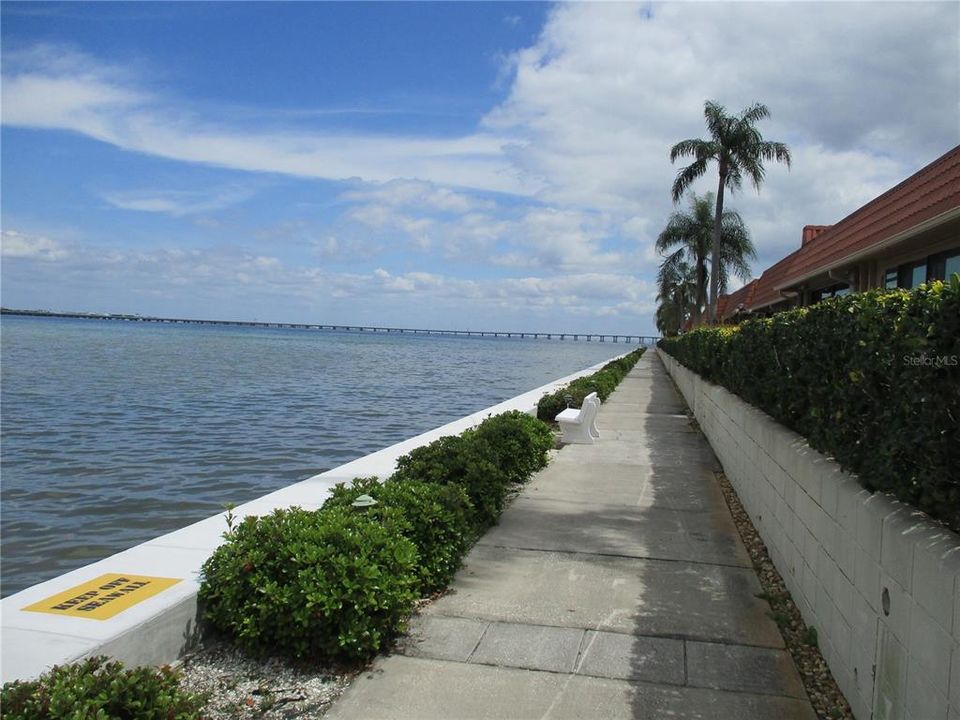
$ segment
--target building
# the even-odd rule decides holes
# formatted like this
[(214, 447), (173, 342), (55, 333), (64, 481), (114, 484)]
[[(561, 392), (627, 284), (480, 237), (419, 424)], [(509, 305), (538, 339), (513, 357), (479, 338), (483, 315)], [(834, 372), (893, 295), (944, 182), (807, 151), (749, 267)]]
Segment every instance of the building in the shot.
[(833, 225), (809, 225), (803, 228), (800, 248), (776, 263), (742, 288), (718, 299), (718, 317), (728, 321), (744, 313), (763, 314), (815, 303), (823, 298), (876, 288), (910, 288), (931, 280), (949, 278), (952, 273), (960, 272), (960, 146), (957, 146), (913, 175)]

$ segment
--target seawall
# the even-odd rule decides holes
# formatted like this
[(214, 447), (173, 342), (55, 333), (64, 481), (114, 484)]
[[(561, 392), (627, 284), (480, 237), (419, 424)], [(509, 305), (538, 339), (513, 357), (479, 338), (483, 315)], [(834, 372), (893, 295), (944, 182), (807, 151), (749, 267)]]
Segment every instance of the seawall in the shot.
[[(0, 602), (2, 657), (0, 672), (2, 682), (35, 677), (52, 666), (103, 653), (128, 664), (153, 665), (174, 662), (198, 641), (197, 597), (200, 567), (220, 543), (227, 526), (227, 511), (13, 594)], [(596, 372), (605, 361), (444, 425), (256, 499), (231, 510), (237, 521), (247, 516), (268, 514), (275, 509), (296, 505), (308, 509), (320, 508), (333, 486), (363, 476), (389, 476), (399, 457), (442, 436), (458, 434), (495, 414), (515, 410), (533, 414), (539, 398), (578, 377)]]

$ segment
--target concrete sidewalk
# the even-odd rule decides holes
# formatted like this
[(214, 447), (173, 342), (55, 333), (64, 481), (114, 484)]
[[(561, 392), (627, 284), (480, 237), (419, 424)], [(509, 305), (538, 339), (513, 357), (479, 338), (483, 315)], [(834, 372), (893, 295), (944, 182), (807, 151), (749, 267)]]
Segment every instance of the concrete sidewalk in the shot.
[(360, 675), (326, 715), (332, 720), (500, 718), (668, 718), (812, 720), (815, 716), (765, 601), (755, 597), (762, 591), (712, 473), (717, 463), (705, 439), (690, 427), (683, 404), (655, 353), (648, 351), (599, 412), (600, 439), (595, 445), (566, 445), (470, 552), (449, 593), (414, 619), (396, 654), (378, 659), (371, 670)]

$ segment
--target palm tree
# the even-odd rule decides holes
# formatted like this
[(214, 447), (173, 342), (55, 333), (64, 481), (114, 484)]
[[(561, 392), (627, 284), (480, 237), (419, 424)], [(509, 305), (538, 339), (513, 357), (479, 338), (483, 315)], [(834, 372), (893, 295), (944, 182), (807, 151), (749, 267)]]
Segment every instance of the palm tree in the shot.
[(707, 100), (703, 110), (711, 139), (686, 139), (674, 145), (670, 153), (671, 163), (680, 157), (693, 156), (693, 162), (679, 171), (672, 187), (673, 202), (677, 203), (694, 181), (704, 175), (711, 161), (718, 162), (719, 178), (715, 215), (710, 282), (709, 318), (711, 322), (716, 322), (716, 305), (719, 292), (721, 263), (716, 260), (721, 255), (720, 234), (725, 189), (729, 188), (732, 192), (740, 188), (745, 174), (758, 190), (765, 176), (764, 160), (783, 162), (790, 166), (791, 158), (789, 150), (784, 143), (765, 141), (755, 124), (771, 114), (764, 104), (756, 103), (746, 108), (737, 116), (730, 116), (722, 105)]
[(656, 250), (665, 257), (658, 274), (661, 295), (666, 284), (675, 283), (686, 271), (682, 269), (687, 266), (694, 287), (691, 305), (691, 316), (699, 320), (706, 305), (706, 289), (708, 276), (712, 278), (716, 267), (719, 293), (726, 290), (731, 272), (744, 281), (750, 278), (749, 260), (756, 258), (756, 252), (748, 230), (738, 212), (729, 209), (720, 214), (719, 236), (720, 240), (719, 264), (711, 252), (715, 235), (716, 217), (713, 194), (708, 192), (705, 196), (690, 195), (690, 212), (677, 211), (671, 215), (666, 226), (656, 240)]
[(692, 316), (695, 301), (696, 285), (693, 267), (682, 261), (669, 264), (665, 261), (660, 267), (658, 274), (658, 306), (656, 312), (656, 327), (664, 335), (674, 335), (681, 331), (687, 319)]

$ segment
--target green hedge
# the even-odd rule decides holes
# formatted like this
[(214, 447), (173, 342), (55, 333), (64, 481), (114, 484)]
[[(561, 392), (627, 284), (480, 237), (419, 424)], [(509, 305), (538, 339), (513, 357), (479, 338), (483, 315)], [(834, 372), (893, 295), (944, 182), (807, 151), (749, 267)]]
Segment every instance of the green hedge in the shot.
[(55, 666), (35, 680), (6, 683), (0, 694), (0, 718), (7, 720), (75, 720), (125, 718), (136, 718), (140, 720), (201, 720), (205, 696), (192, 694), (180, 689), (178, 674), (168, 667), (124, 669), (123, 665), (101, 656), (63, 666)]
[(464, 488), (474, 508), (474, 523), (478, 533), (497, 521), (512, 485), (525, 481), (535, 471), (545, 466), (547, 461), (547, 452), (553, 445), (553, 437), (548, 427), (538, 420), (515, 411), (489, 418), (476, 427), (457, 436), (448, 436), (416, 449), (398, 459), (394, 481), (419, 480), (443, 485), (456, 484)]
[(833, 456), (868, 489), (889, 492), (960, 530), (960, 279), (956, 274), (950, 284), (935, 282), (912, 291), (874, 291), (827, 300), (813, 306), (779, 313), (769, 318), (749, 320), (734, 328), (699, 329), (676, 338), (662, 340), (660, 346), (684, 365), (709, 380), (722, 385), (802, 435), (817, 450)]
[(568, 407), (565, 396), (572, 396), (570, 407), (580, 408), (584, 398), (595, 391), (601, 401), (605, 401), (644, 353), (645, 348), (640, 348), (620, 358), (609, 362), (594, 374), (576, 379), (561, 389), (543, 396), (537, 404), (537, 417), (546, 422), (553, 422), (558, 414)]
[[(225, 541), (203, 566), (200, 596), (207, 621), (253, 653), (280, 653), (311, 660), (361, 660), (383, 649), (391, 637), (400, 632), (416, 598), (447, 586), (474, 539), (499, 517), (510, 489), (546, 465), (554, 435), (544, 423), (516, 411), (492, 417), (462, 435), (442, 438), (399, 459), (397, 472), (383, 484), (375, 478), (356, 479), (350, 487), (338, 485), (320, 511), (279, 510), (264, 518), (248, 518), (225, 533)], [(369, 494), (379, 502), (366, 510), (351, 507), (359, 494)]]

